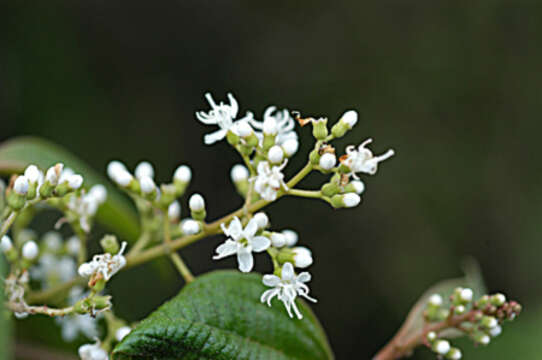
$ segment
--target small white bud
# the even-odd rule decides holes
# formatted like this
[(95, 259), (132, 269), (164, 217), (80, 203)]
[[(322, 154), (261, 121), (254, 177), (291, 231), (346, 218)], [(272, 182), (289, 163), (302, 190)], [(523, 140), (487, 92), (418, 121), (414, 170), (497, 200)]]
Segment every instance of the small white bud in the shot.
[(174, 175), (174, 179), (184, 183), (190, 182), (192, 175), (191, 169), (186, 165), (181, 165), (175, 170)]
[(2, 237), (0, 243), (0, 250), (4, 252), (6, 252), (12, 249), (13, 245), (11, 240), (9, 236), (5, 235), (3, 236)]
[(276, 119), (272, 117), (268, 117), (264, 120), (263, 125), (263, 133), (266, 135), (276, 135), (278, 132), (278, 125)]
[(191, 211), (195, 211), (196, 212), (201, 211), (205, 209), (205, 203), (204, 199), (200, 194), (196, 193), (191, 196), (189, 200), (189, 207)]
[(473, 293), (472, 289), (468, 288), (465, 288), (461, 290), (460, 295), (460, 299), (463, 301), (468, 302), (472, 301), (473, 295)]
[(247, 180), (249, 176), (249, 172), (247, 168), (241, 164), (237, 164), (232, 167), (230, 174), (231, 178), (234, 183)]
[(495, 337), (499, 336), (502, 332), (502, 327), (499, 325), (497, 325), (489, 330), (489, 333), (491, 337)]
[(196, 221), (192, 219), (185, 219), (181, 224), (181, 229), (184, 234), (189, 235), (193, 235), (199, 233), (201, 229), (200, 226), (199, 222)]
[(299, 147), (299, 143), (297, 139), (288, 139), (281, 145), (284, 152), (287, 157), (291, 157), (292, 156), (297, 152)]
[(69, 177), (75, 174), (75, 172), (70, 168), (65, 168), (61, 171), (58, 181), (59, 185), (60, 184), (68, 180)]
[(22, 175), (23, 176), (18, 176), (14, 183), (13, 188), (13, 189), (17, 194), (22, 195), (26, 195), (28, 191), (29, 185), (29, 184), (28, 180), (26, 176)]
[(490, 342), (490, 337), (488, 335), (484, 334), (484, 335), (480, 337), (478, 341), (479, 341), (480, 344), (484, 345), (488, 345)]
[(503, 305), (506, 301), (506, 299), (505, 295), (501, 293), (497, 293), (491, 297), (491, 301), (494, 305), (499, 306)]
[(145, 176), (141, 178), (140, 177), (139, 182), (140, 182), (141, 190), (143, 194), (149, 194), (155, 190), (156, 188), (156, 186), (152, 178), (148, 177), (149, 176)]
[(456, 306), (454, 310), (456, 314), (461, 314), (465, 313), (466, 309), (467, 308), (463, 305), (459, 305), (457, 306)]
[(45, 178), (46, 181), (55, 186), (58, 185), (59, 180), (63, 170), (64, 165), (61, 163), (57, 163), (57, 164), (49, 168), (46, 173)]
[(125, 187), (129, 185), (133, 179), (133, 176), (126, 170), (119, 170), (112, 179), (119, 185), (123, 187)]
[(80, 265), (78, 269), (78, 272), (81, 277), (89, 277), (93, 274), (95, 269), (91, 264), (92, 263), (84, 263)]
[(254, 215), (254, 219), (258, 225), (259, 230), (260, 229), (262, 229), (266, 228), (269, 223), (269, 219), (267, 215), (263, 212), (259, 212)]
[(294, 263), (295, 267), (301, 268), (305, 268), (310, 266), (313, 262), (312, 253), (308, 248), (304, 247), (295, 247), (292, 249), (294, 253)]
[(343, 202), (345, 207), (349, 208), (357, 206), (360, 203), (361, 199), (359, 195), (355, 193), (348, 193), (343, 195)]
[(147, 177), (154, 178), (154, 170), (152, 164), (146, 161), (142, 161), (136, 166), (135, 171), (135, 177), (139, 179), (143, 177)]
[(429, 342), (434, 342), (432, 341), (436, 340), (437, 336), (435, 332), (434, 331), (430, 331), (432, 332), (427, 333), (426, 337)]
[(109, 163), (106, 171), (108, 175), (114, 182), (118, 173), (123, 171), (127, 171), (126, 167), (125, 166), (122, 162), (115, 160)]
[(46, 248), (54, 252), (56, 252), (60, 250), (62, 246), (62, 236), (57, 232), (53, 231), (49, 231), (43, 235), (43, 243), (45, 244)]
[(80, 355), (81, 360), (108, 360), (108, 355), (106, 351), (99, 346), (99, 342), (95, 344), (86, 344), (79, 347), (78, 351), (79, 357)]
[(434, 351), (439, 354), (444, 355), (445, 355), (449, 352), (451, 347), (449, 342), (446, 340), (439, 340), (437, 341), (436, 341), (433, 347)]
[(289, 247), (291, 247), (297, 243), (298, 239), (298, 235), (295, 231), (287, 229), (288, 230), (283, 230), (282, 233), (285, 237), (286, 243), (285, 245)]
[(351, 128), (357, 123), (358, 119), (358, 115), (356, 111), (354, 110), (349, 110), (343, 114), (339, 121), (341, 121), (347, 125), (349, 129), (353, 129)]
[(336, 164), (337, 160), (335, 155), (330, 153), (326, 153), (320, 157), (319, 166), (325, 170), (331, 170)]
[(462, 357), (462, 352), (457, 348), (452, 348), (450, 352), (448, 353), (447, 357), (451, 360), (460, 360)]
[(120, 342), (121, 341), (131, 332), (131, 328), (127, 326), (122, 326), (124, 327), (119, 328), (115, 333), (116, 340)]
[(236, 123), (235, 130), (236, 130), (236, 134), (241, 137), (246, 137), (252, 134), (253, 133), (253, 129), (252, 128), (247, 121), (240, 121)]
[(287, 237), (282, 233), (278, 233), (274, 232), (273, 234), (272, 232), (270, 239), (273, 246), (277, 248), (280, 248), (286, 245), (287, 241)]
[(169, 219), (174, 221), (178, 220), (181, 214), (181, 207), (179, 202), (177, 201), (173, 201), (168, 207), (168, 217)]
[(100, 204), (105, 202), (107, 198), (107, 191), (104, 185), (98, 184), (93, 186), (92, 186), (89, 191), (90, 196), (92, 197)]
[(82, 186), (83, 182), (84, 181), (82, 176), (77, 174), (73, 174), (75, 175), (70, 175), (67, 179), (68, 185), (72, 190), (76, 190), (80, 188)]
[(365, 185), (362, 181), (358, 180), (354, 180), (349, 183), (354, 187), (356, 193), (360, 195), (364, 192), (365, 188)]
[(66, 244), (66, 248), (67, 252), (71, 255), (76, 256), (79, 254), (80, 248), (80, 241), (78, 237), (76, 236), (71, 236), (73, 237), (69, 238)]
[(28, 241), (23, 245), (22, 252), (23, 257), (28, 260), (35, 260), (39, 253), (39, 249), (37, 244), (34, 241), (30, 240), (32, 241)]
[(276, 164), (281, 163), (284, 157), (284, 153), (283, 149), (280, 146), (276, 145), (270, 148), (268, 154), (268, 160), (272, 163)]
[(437, 294), (434, 294), (429, 297), (428, 302), (431, 305), (437, 307), (441, 306), (443, 303), (443, 299), (441, 295)]
[(24, 174), (27, 178), (30, 183), (35, 184), (33, 183), (38, 183), (39, 181), (43, 176), (43, 175), (36, 165), (29, 165), (25, 170)]

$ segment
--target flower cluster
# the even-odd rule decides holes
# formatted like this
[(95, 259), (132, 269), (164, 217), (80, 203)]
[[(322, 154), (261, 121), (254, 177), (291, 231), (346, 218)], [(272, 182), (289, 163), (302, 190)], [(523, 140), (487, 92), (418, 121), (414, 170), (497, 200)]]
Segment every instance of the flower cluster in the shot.
[(428, 298), (424, 315), (427, 324), (435, 324), (433, 328), (429, 325), (425, 337), (425, 343), (438, 355), (451, 360), (459, 360), (462, 356), (461, 350), (451, 346), (449, 341), (442, 338), (445, 334), (446, 327), (440, 324), (445, 324), (456, 329), (469, 336), (477, 344), (487, 346), (492, 338), (501, 334), (504, 321), (514, 319), (521, 311), (521, 305), (514, 301), (507, 301), (505, 295), (498, 293), (491, 295), (484, 295), (474, 302), (474, 293), (472, 289), (459, 287), (454, 290), (447, 301), (439, 294), (433, 294)]

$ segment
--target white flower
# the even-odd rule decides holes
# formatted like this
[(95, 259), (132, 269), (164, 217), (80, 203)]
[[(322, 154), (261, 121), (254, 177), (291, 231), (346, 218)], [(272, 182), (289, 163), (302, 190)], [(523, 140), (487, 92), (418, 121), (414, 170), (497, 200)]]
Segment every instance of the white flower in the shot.
[(25, 259), (29, 260), (33, 260), (36, 259), (39, 254), (39, 250), (38, 245), (33, 241), (31, 240), (26, 242), (23, 246), (22, 251), (22, 255)]
[(205, 209), (205, 203), (204, 199), (200, 194), (196, 193), (190, 197), (189, 202), (189, 206), (190, 210), (196, 212), (201, 211)]
[(216, 250), (217, 254), (212, 258), (217, 260), (237, 253), (237, 258), (239, 266), (239, 270), (243, 272), (250, 272), (253, 267), (253, 257), (252, 252), (260, 252), (264, 251), (270, 246), (271, 242), (266, 236), (257, 236), (258, 226), (258, 221), (252, 217), (244, 229), (241, 222), (238, 217), (234, 217), (227, 228), (224, 223), (220, 225), (225, 235), (229, 237), (224, 243), (218, 246)]
[[(217, 105), (214, 101), (210, 93), (206, 93), (205, 96), (211, 107), (211, 110), (207, 113), (200, 111), (195, 113), (198, 120), (207, 125), (217, 125), (220, 129), (210, 134), (204, 135), (204, 142), (206, 145), (210, 145), (225, 138), (228, 131), (231, 131), (239, 135), (238, 131), (246, 130), (246, 127), (242, 126), (239, 130), (235, 121), (238, 111), (238, 103), (231, 93), (228, 93), (229, 105), (222, 102)], [(247, 121), (247, 119), (241, 119), (237, 121)], [(250, 113), (247, 118), (251, 117)]]
[(186, 165), (181, 165), (175, 170), (173, 178), (181, 182), (186, 183), (190, 181), (192, 176), (191, 168)]
[(81, 360), (108, 360), (108, 355), (106, 351), (100, 347), (100, 343), (98, 341), (94, 344), (87, 344), (80, 346), (78, 352)]
[(14, 183), (13, 188), (13, 189), (17, 194), (22, 195), (26, 195), (28, 191), (29, 186), (29, 182), (27, 177), (23, 175), (17, 177)]
[(335, 155), (330, 153), (326, 153), (320, 157), (319, 165), (322, 169), (326, 170), (330, 170), (334, 167), (335, 167), (337, 160)]
[(282, 188), (287, 191), (289, 189), (284, 181), (284, 175), (281, 170), (286, 166), (287, 160), (281, 166), (273, 166), (271, 167), (267, 161), (262, 161), (258, 164), (257, 171), (258, 173), (256, 177), (251, 179), (254, 181), (254, 190), (264, 199), (268, 201), (274, 201), (277, 196), (277, 192)]
[(316, 302), (317, 300), (309, 296), (309, 288), (305, 283), (311, 281), (311, 275), (307, 272), (303, 272), (298, 275), (294, 274), (294, 269), (292, 264), (288, 262), (282, 266), (281, 278), (275, 275), (264, 275), (263, 280), (264, 285), (274, 288), (266, 291), (262, 295), (260, 301), (266, 303), (271, 307), (271, 301), (276, 295), (281, 302), (283, 302), (290, 317), (293, 318), (292, 309), (299, 320), (303, 318), (294, 300), (298, 295), (303, 297), (312, 302)]
[(178, 220), (181, 214), (181, 207), (179, 202), (177, 201), (173, 201), (168, 207), (168, 217), (169, 219), (174, 221)]
[(191, 219), (186, 219), (181, 222), (180, 226), (183, 233), (187, 235), (193, 235), (198, 233), (201, 231), (201, 227), (199, 222), (195, 220)]
[(243, 165), (239, 164), (235, 164), (232, 168), (230, 172), (230, 176), (233, 182), (236, 183), (238, 182), (247, 180), (249, 176), (249, 172), (247, 168)]
[(120, 342), (121, 341), (131, 332), (131, 328), (128, 326), (124, 326), (120, 328), (115, 332), (115, 336), (116, 340)]
[(96, 213), (100, 205), (106, 201), (106, 189), (101, 185), (96, 185), (91, 188), (89, 192), (80, 196), (70, 198), (67, 207), (79, 217), (81, 227), (86, 233), (90, 232), (91, 219)]
[(0, 242), (0, 250), (4, 252), (6, 252), (12, 249), (13, 245), (13, 244), (9, 236), (7, 235), (3, 235)]
[(138, 178), (139, 179), (143, 177), (147, 177), (154, 178), (154, 170), (152, 164), (147, 161), (141, 161), (136, 167), (134, 172), (137, 179)]
[(359, 145), (357, 149), (353, 146), (348, 146), (346, 149), (347, 154), (345, 159), (342, 162), (352, 170), (352, 176), (357, 179), (356, 173), (360, 172), (374, 175), (377, 171), (378, 167), (378, 163), (387, 159), (394, 155), (394, 150), (390, 149), (385, 153), (376, 157), (366, 146), (372, 142), (372, 139), (368, 139)]
[(52, 285), (66, 282), (74, 278), (76, 274), (76, 264), (73, 258), (66, 256), (59, 257), (53, 254), (45, 253), (39, 259), (37, 266), (31, 268), (31, 277), (36, 280), (41, 280), (42, 289), (48, 288)]
[(260, 229), (263, 229), (267, 227), (269, 223), (269, 219), (267, 215), (263, 212), (259, 212), (254, 215), (255, 222), (256, 221), (258, 225), (259, 230)]
[(312, 253), (309, 248), (303, 247), (295, 247), (291, 249), (294, 253), (294, 263), (295, 267), (300, 268), (304, 268), (309, 267), (313, 262)]
[(126, 242), (123, 242), (120, 250), (117, 254), (113, 255), (107, 253), (99, 255), (95, 255), (91, 262), (84, 263), (80, 266), (78, 270), (79, 274), (83, 277), (93, 277), (99, 274), (107, 281), (116, 273), (126, 264), (126, 260), (123, 254), (126, 248), (127, 244)]
[[(263, 132), (265, 134), (272, 135), (276, 135), (275, 144), (282, 147), (286, 156), (291, 156), (296, 152), (298, 147), (297, 134), (294, 130), (295, 122), (286, 108), (281, 111), (276, 111), (276, 106), (270, 106), (265, 111), (263, 116), (264, 120), (262, 121), (258, 121), (254, 119), (249, 119), (250, 124), (256, 129)], [(258, 137), (263, 141), (263, 136), (261, 133), (257, 133)]]
[(295, 231), (287, 229), (285, 230), (283, 230), (282, 233), (285, 237), (286, 243), (285, 245), (289, 247), (291, 247), (297, 243), (298, 239), (298, 235)]

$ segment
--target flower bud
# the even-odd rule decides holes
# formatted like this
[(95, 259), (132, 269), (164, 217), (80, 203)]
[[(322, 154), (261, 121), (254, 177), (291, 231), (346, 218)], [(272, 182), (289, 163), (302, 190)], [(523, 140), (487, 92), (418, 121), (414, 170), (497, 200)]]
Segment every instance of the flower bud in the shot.
[(177, 201), (173, 201), (168, 207), (168, 218), (172, 221), (178, 221), (180, 217), (181, 213), (181, 207), (179, 202)]
[(312, 122), (313, 126), (313, 136), (318, 140), (324, 140), (328, 135), (327, 123), (327, 119), (325, 118), (321, 118)]
[(446, 358), (450, 360), (460, 360), (462, 357), (462, 352), (457, 348), (451, 348), (449, 352), (446, 354)]
[(445, 355), (449, 352), (451, 347), (449, 342), (446, 340), (439, 340), (435, 341), (432, 347), (433, 351), (441, 355)]
[(499, 336), (502, 332), (502, 327), (499, 325), (497, 325), (489, 330), (489, 334), (491, 337), (495, 337)]
[(116, 330), (115, 335), (116, 340), (120, 342), (121, 341), (131, 332), (131, 328), (128, 326), (123, 326)]
[(471, 302), (473, 298), (473, 293), (472, 289), (468, 288), (465, 288), (461, 290), (459, 296), (462, 301), (467, 302)]
[(110, 254), (113, 255), (117, 254), (119, 252), (120, 248), (117, 238), (113, 235), (106, 235), (100, 240), (100, 244), (105, 252)]
[(466, 311), (466, 307), (463, 305), (457, 305), (454, 309), (454, 313), (458, 315), (464, 314)]
[(10, 251), (13, 247), (13, 244), (9, 236), (7, 235), (3, 235), (0, 241), (0, 249), (2, 252), (6, 252)]
[(490, 297), (490, 303), (493, 305), (498, 307), (503, 305), (506, 301), (506, 297), (502, 293), (498, 293), (493, 295)]
[(192, 177), (192, 173), (190, 168), (186, 165), (180, 165), (175, 171), (173, 177), (173, 182), (175, 187), (177, 191), (177, 195), (180, 196), (184, 193)]
[(266, 117), (263, 123), (263, 131), (264, 135), (276, 135), (278, 132), (278, 125), (276, 119), (272, 117)]
[(487, 329), (491, 329), (496, 327), (497, 325), (498, 327), (498, 322), (496, 318), (492, 316), (483, 316), (480, 322), (481, 326), (482, 326)]
[(29, 182), (26, 176), (22, 175), (17, 177), (14, 183), (13, 188), (14, 192), (18, 194), (19, 195), (25, 196), (28, 192), (29, 184)]
[(230, 174), (232, 181), (235, 183), (243, 181), (248, 180), (249, 174), (249, 173), (248, 169), (244, 166), (240, 164), (237, 164), (232, 167)]
[(308, 248), (304, 247), (295, 247), (291, 249), (294, 253), (294, 263), (295, 267), (301, 268), (305, 268), (310, 266), (313, 262), (312, 254), (310, 250)]
[(336, 208), (343, 208), (341, 207), (349, 208), (357, 206), (360, 203), (361, 199), (359, 195), (355, 193), (345, 193), (347, 194), (336, 195), (332, 197), (331, 201), (332, 205)]
[(443, 302), (442, 296), (438, 294), (434, 294), (430, 296), (428, 300), (428, 304), (434, 307), (438, 307), (442, 306)]
[(78, 351), (79, 357), (83, 360), (108, 360), (108, 355), (106, 351), (100, 347), (99, 343), (94, 344), (85, 344), (79, 347)]
[(43, 235), (42, 241), (45, 246), (46, 249), (51, 252), (56, 253), (60, 251), (62, 247), (62, 237), (58, 232), (54, 231), (49, 231)]
[(287, 229), (285, 230), (283, 230), (282, 233), (285, 237), (286, 243), (285, 245), (289, 247), (291, 247), (297, 243), (298, 239), (298, 235), (295, 231)]
[(236, 123), (235, 130), (236, 134), (243, 138), (245, 138), (253, 134), (254, 132), (252, 128), (248, 122), (246, 121), (240, 121)]
[(144, 177), (154, 178), (154, 170), (152, 164), (147, 161), (141, 161), (136, 167), (134, 172), (136, 177), (136, 178), (140, 179)]
[(94, 198), (97, 203), (101, 204), (105, 202), (107, 198), (107, 191), (104, 185), (98, 184), (93, 186), (92, 186), (89, 191), (89, 195), (93, 198)]
[(69, 176), (67, 179), (68, 186), (69, 186), (71, 190), (76, 190), (80, 188), (82, 186), (83, 182), (84, 181), (82, 176), (77, 174), (76, 174)]
[(191, 196), (189, 200), (189, 206), (191, 210), (192, 211), (196, 212), (201, 211), (205, 209), (205, 203), (204, 199), (200, 194), (196, 193)]
[(490, 336), (482, 332), (476, 332), (473, 337), (476, 342), (482, 345), (488, 345), (490, 342), (491, 341)]
[(364, 192), (365, 188), (365, 184), (362, 181), (358, 180), (352, 180), (354, 181), (350, 181), (344, 188), (345, 192), (354, 192), (360, 195)]
[(79, 238), (76, 236), (71, 236), (66, 243), (66, 250), (69, 254), (73, 256), (77, 256), (79, 253), (81, 245), (80, 242)]
[(258, 225), (259, 230), (260, 229), (263, 229), (267, 227), (269, 223), (269, 219), (267, 215), (263, 212), (259, 212), (254, 215), (254, 219)]
[(319, 164), (322, 169), (327, 170), (331, 170), (336, 165), (337, 161), (336, 156), (333, 154), (329, 153), (325, 153), (320, 157)]
[(64, 166), (62, 163), (57, 163), (57, 164), (47, 170), (45, 177), (45, 182), (47, 182), (51, 185), (54, 186), (58, 185), (60, 177), (62, 173)]
[(181, 229), (184, 234), (189, 235), (193, 235), (198, 233), (202, 230), (201, 229), (200, 223), (192, 219), (187, 219), (181, 222)]
[(334, 182), (324, 184), (321, 188), (321, 191), (324, 196), (331, 197), (339, 193), (341, 189), (340, 188), (338, 184)]
[(276, 145), (269, 149), (268, 155), (268, 159), (271, 163), (276, 164), (281, 163), (284, 157), (284, 153), (282, 148), (280, 146)]
[(23, 245), (22, 250), (22, 255), (25, 259), (30, 261), (34, 260), (38, 257), (39, 253), (39, 249), (37, 244), (33, 241), (28, 241)]
[(436, 340), (437, 336), (435, 332), (433, 331), (427, 333), (426, 338), (429, 342), (432, 342)]
[(270, 239), (273, 246), (277, 248), (280, 248), (286, 245), (287, 243), (287, 236), (283, 233), (279, 233), (273, 232), (271, 235)]
[(332, 128), (332, 133), (334, 137), (339, 138), (345, 135), (348, 130), (352, 129), (357, 122), (358, 118), (358, 113), (354, 110), (350, 110), (345, 112), (336, 124)]
[(43, 175), (36, 165), (35, 165), (30, 164), (25, 170), (24, 174), (27, 178), (30, 184), (31, 183), (38, 183), (43, 177)]
[(151, 178), (147, 176), (144, 176), (139, 179), (142, 193), (145, 194), (149, 194), (156, 190), (156, 186), (152, 178)]
[(119, 170), (114, 176), (112, 179), (120, 186), (123, 187), (127, 187), (131, 184), (134, 179), (132, 175), (128, 171), (123, 169), (124, 170)]
[(289, 139), (284, 142), (283, 142), (281, 146), (283, 150), (286, 157), (290, 157), (294, 155), (298, 150), (299, 146), (299, 143), (297, 139)]

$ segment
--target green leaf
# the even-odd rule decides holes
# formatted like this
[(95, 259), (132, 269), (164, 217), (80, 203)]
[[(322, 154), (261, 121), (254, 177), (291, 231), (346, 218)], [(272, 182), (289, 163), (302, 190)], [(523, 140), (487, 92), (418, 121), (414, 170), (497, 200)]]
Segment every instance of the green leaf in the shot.
[(162, 306), (139, 324), (113, 351), (113, 360), (170, 359), (312, 359), (334, 359), (325, 334), (313, 312), (304, 302), (298, 301), (297, 303), (304, 317), (300, 320), (289, 318), (284, 307), (278, 300), (273, 300), (273, 306), (269, 307), (259, 301), (261, 295), (267, 288), (262, 284), (260, 274), (243, 274), (236, 271), (217, 271), (202, 276), (186, 286), (177, 296)]
[(6, 175), (22, 172), (28, 164), (32, 163), (44, 169), (60, 161), (85, 177), (85, 188), (99, 183), (106, 186), (108, 193), (108, 199), (100, 208), (96, 218), (97, 221), (124, 239), (131, 241), (137, 239), (139, 232), (138, 220), (133, 208), (126, 198), (121, 195), (116, 188), (111, 185), (109, 181), (100, 175), (84, 162), (61, 147), (49, 141), (33, 137), (18, 137), (0, 144), (0, 173)]

